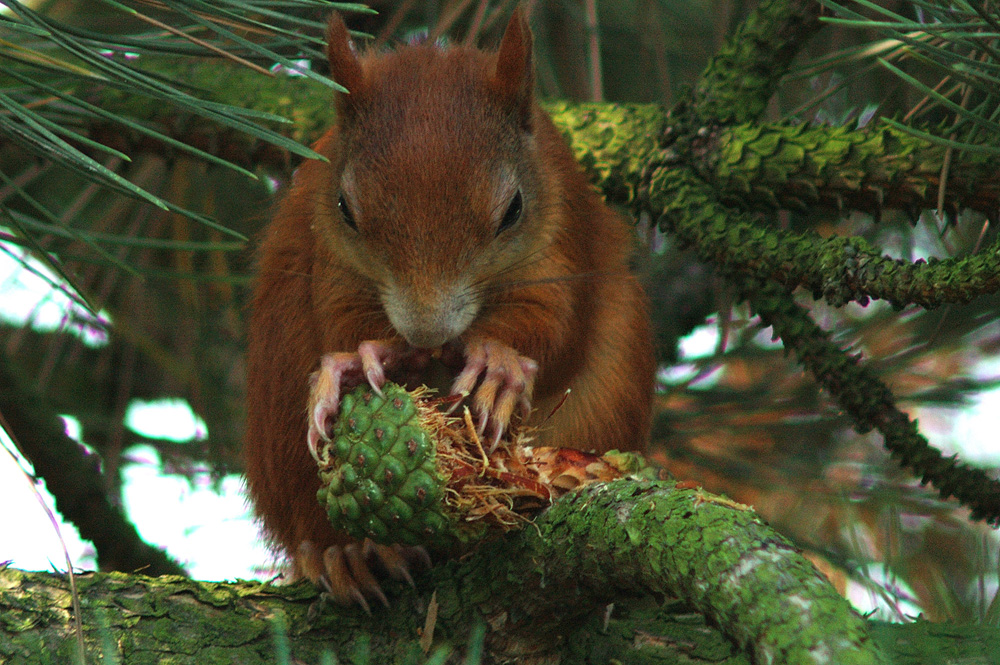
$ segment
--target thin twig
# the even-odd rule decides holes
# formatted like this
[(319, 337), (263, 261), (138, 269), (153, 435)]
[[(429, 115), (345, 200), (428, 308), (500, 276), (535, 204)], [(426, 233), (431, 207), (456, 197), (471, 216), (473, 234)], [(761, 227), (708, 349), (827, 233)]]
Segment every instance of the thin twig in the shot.
[(388, 20), (383, 26), (372, 45), (373, 50), (377, 50), (382, 47), (395, 32), (402, 21), (413, 6), (416, 0), (403, 0), (396, 8), (390, 16)]
[[(73, 609), (73, 618), (77, 649), (77, 660), (80, 665), (86, 665), (85, 656), (85, 647), (81, 616), (80, 600), (73, 569), (73, 564), (60, 529), (58, 521), (47, 503), (38, 490), (35, 479), (24, 470), (14, 452), (4, 445), (4, 449), (9, 455), (28, 483), (38, 503), (46, 514), (57, 536), (64, 555), (70, 582), (71, 597)], [(23, 448), (18, 442), (17, 437), (0, 411), (0, 427), (7, 435), (15, 447), (25, 459), (29, 459), (23, 452)]]
[(456, 20), (465, 12), (472, 0), (457, 0), (443, 11), (439, 17), (436, 24), (430, 33), (429, 38), (431, 41), (435, 41), (447, 33)]

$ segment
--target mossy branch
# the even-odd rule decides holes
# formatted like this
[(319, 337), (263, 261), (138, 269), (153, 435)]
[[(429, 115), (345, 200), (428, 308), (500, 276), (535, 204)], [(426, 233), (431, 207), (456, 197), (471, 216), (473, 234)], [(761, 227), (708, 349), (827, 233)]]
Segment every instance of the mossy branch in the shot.
[(516, 560), (506, 564), (508, 576), (525, 575), (522, 561), (532, 561), (526, 575), (545, 584), (575, 588), (585, 597), (611, 600), (607, 589), (674, 595), (690, 603), (751, 655), (752, 662), (807, 664), (825, 662), (846, 664), (883, 662), (862, 621), (822, 575), (790, 543), (764, 524), (750, 508), (700, 490), (667, 482), (623, 480), (589, 486), (562, 499), (536, 523), (537, 531), (527, 528)]
[[(388, 665), (416, 665), (428, 663), (420, 643), (432, 594), (437, 588), (438, 618), (429, 653), (451, 650), (447, 663), (469, 663), (461, 656), (470, 631), (447, 614), (446, 607), (468, 598), (474, 587), (462, 584), (463, 563), (418, 580), (418, 589), (394, 588), (392, 607), (367, 617), (357, 610), (324, 605), (311, 585), (274, 586), (258, 582), (212, 583), (167, 576), (158, 579), (141, 575), (90, 573), (77, 576), (82, 590), (83, 621), (88, 663), (115, 662), (125, 665), (236, 663), (243, 665), (273, 665), (282, 646), (295, 662), (314, 664), (333, 654), (342, 663), (384, 663)], [(672, 662), (696, 662), (719, 665), (749, 665), (749, 658), (735, 652), (719, 632), (678, 602), (624, 601), (618, 602), (607, 616), (602, 608), (577, 624), (561, 646), (562, 665), (620, 662), (635, 665), (661, 665)], [(64, 574), (26, 572), (0, 566), (0, 661), (6, 665), (34, 665), (75, 663), (69, 584)], [(993, 663), (1000, 650), (1000, 633), (987, 624), (936, 624), (919, 620), (905, 624), (868, 623), (875, 640), (897, 665), (946, 665), (958, 662)], [(483, 663), (497, 662), (488, 647)], [(570, 595), (564, 604), (573, 605), (576, 596)]]
[[(916, 217), (920, 211), (936, 207), (941, 174), (949, 148), (877, 122), (863, 129), (799, 124), (752, 124), (723, 128), (701, 134), (693, 143), (691, 151), (693, 169), (713, 186), (721, 202), (744, 209), (787, 209), (806, 213), (819, 207), (867, 212), (878, 218), (884, 208), (901, 209)], [(944, 203), (949, 212), (966, 208), (982, 212), (995, 219), (1000, 208), (1000, 158), (982, 153), (952, 154), (952, 167)]]
[[(95, 655), (110, 647), (124, 664), (154, 662), (168, 652), (180, 663), (225, 662), (266, 663), (276, 619), (280, 619), (296, 659), (315, 664), (325, 650), (350, 660), (363, 649), (369, 662), (420, 663), (420, 633), (426, 635), (425, 648), (465, 645), (471, 628), (486, 621), (488, 662), (588, 662), (588, 654), (573, 651), (581, 639), (613, 658), (644, 664), (714, 646), (717, 661), (744, 663), (699, 621), (673, 640), (635, 641), (636, 629), (652, 635), (664, 617), (651, 610), (633, 620), (632, 630), (599, 629), (608, 601), (627, 606), (639, 595), (670, 594), (687, 600), (749, 654), (753, 662), (791, 663), (832, 662), (851, 664), (883, 662), (865, 623), (815, 568), (745, 506), (697, 489), (666, 482), (622, 480), (594, 485), (560, 499), (532, 525), (486, 544), (470, 555), (438, 566), (419, 579), (416, 588), (392, 587), (392, 605), (368, 617), (358, 609), (315, 605), (315, 591), (307, 585), (274, 588), (261, 583), (199, 583), (172, 576), (156, 579), (118, 574), (78, 576), (89, 653)], [(39, 662), (43, 653), (61, 654), (69, 625), (69, 596), (64, 579), (0, 569), (0, 662), (6, 653), (37, 654), (14, 662)], [(432, 607), (437, 620), (426, 621)]]
[(770, 0), (760, 4), (722, 46), (706, 68), (692, 91), (691, 104), (695, 123), (706, 125), (740, 123), (755, 120), (760, 117), (791, 61), (805, 43), (821, 26), (819, 19), (823, 5), (817, 0)]
[(925, 483), (932, 483), (944, 499), (952, 495), (972, 510), (972, 518), (984, 520), (993, 525), (1000, 524), (1000, 482), (989, 477), (984, 471), (958, 463), (954, 457), (945, 457), (919, 433), (916, 422), (898, 409), (891, 392), (860, 360), (859, 356), (847, 354), (829, 339), (829, 335), (813, 322), (806, 311), (792, 300), (789, 294), (773, 284), (758, 283), (744, 286), (752, 307), (765, 324), (773, 326), (775, 335), (781, 338), (782, 342), (831, 394), (840, 406), (852, 416), (857, 430), (862, 434), (876, 428), (883, 436), (886, 446), (901, 465), (910, 469)]

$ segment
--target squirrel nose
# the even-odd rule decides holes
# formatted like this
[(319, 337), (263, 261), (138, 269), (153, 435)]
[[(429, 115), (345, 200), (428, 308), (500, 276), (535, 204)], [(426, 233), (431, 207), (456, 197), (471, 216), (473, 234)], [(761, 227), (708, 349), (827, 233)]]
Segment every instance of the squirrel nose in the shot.
[(406, 340), (410, 345), (416, 348), (425, 348), (429, 349), (438, 348), (455, 337), (448, 331), (437, 330), (431, 329), (406, 329), (408, 330), (397, 330)]
[(412, 346), (418, 348), (437, 348), (461, 335), (473, 321), (479, 309), (478, 303), (466, 296), (460, 295), (469, 293), (467, 289), (454, 288), (434, 289), (425, 287), (417, 289), (390, 288), (383, 295), (382, 299), (384, 308), (393, 327)]

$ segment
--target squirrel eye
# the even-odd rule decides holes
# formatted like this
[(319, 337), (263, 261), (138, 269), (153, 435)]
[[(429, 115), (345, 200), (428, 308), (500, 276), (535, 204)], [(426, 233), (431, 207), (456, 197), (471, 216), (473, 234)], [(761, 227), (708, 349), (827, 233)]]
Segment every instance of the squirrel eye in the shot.
[(497, 231), (497, 235), (517, 222), (521, 217), (523, 206), (522, 192), (518, 190), (509, 205), (502, 219)]
[(338, 200), (338, 208), (343, 216), (345, 223), (354, 230), (357, 230), (357, 225), (353, 215), (351, 212), (349, 207), (343, 194), (341, 194)]

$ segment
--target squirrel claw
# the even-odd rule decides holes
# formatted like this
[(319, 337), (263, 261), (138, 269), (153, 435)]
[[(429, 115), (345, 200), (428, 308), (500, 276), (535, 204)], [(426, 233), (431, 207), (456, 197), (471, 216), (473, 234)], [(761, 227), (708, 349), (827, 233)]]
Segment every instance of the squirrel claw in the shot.
[(339, 411), (341, 393), (354, 387), (360, 383), (362, 364), (357, 353), (329, 353), (323, 356), (319, 369), (310, 376), (310, 390), (308, 410), (309, 416), (309, 427), (307, 443), (314, 458), (318, 455), (316, 451), (320, 440), (329, 440), (329, 428)]
[[(372, 596), (380, 600), (383, 606), (389, 607), (389, 603), (376, 578), (369, 569), (364, 544), (350, 543), (343, 546), (342, 550), (353, 580), (357, 586), (355, 590), (359, 588), (365, 595)], [(336, 549), (342, 549), (335, 546), (328, 548), (327, 552)]]
[(369, 599), (374, 598), (388, 608), (389, 602), (372, 568), (383, 571), (393, 578), (407, 582), (411, 587), (415, 586), (410, 572), (413, 565), (428, 569), (431, 564), (429, 556), (423, 548), (394, 545), (378, 545), (367, 539), (362, 542), (353, 542), (342, 545), (329, 546), (321, 554), (311, 541), (303, 541), (299, 546), (295, 562), (298, 573), (324, 589), (334, 601), (344, 605), (357, 604), (366, 614), (371, 615)]
[(464, 392), (460, 392), (458, 393), (452, 392), (449, 396), (443, 399), (450, 403), (450, 406), (444, 411), (445, 415), (451, 415), (460, 407), (464, 400), (468, 397), (468, 393)]
[(410, 572), (410, 561), (414, 559), (419, 562), (422, 568), (428, 568), (432, 565), (429, 556), (423, 547), (405, 547), (401, 545), (382, 546), (376, 545), (371, 540), (365, 540), (364, 544), (366, 555), (376, 557), (388, 574), (395, 579), (405, 581), (411, 588), (415, 588), (415, 583)]
[(356, 353), (342, 352), (328, 353), (323, 356), (319, 368), (310, 378), (308, 447), (313, 457), (317, 459), (320, 440), (328, 441), (330, 428), (339, 411), (341, 396), (366, 381), (380, 397), (384, 397), (382, 387), (386, 380), (386, 368), (402, 364), (418, 366), (425, 362), (427, 353), (422, 350), (409, 348), (404, 342), (371, 340), (360, 343)]
[(504, 431), (504, 427), (499, 425), (496, 429), (495, 433), (489, 447), (489, 453), (494, 452), (498, 446), (502, 438)]
[(321, 462), (318, 450), (319, 448), (319, 442), (321, 437), (319, 433), (321, 431), (317, 428), (310, 427), (307, 436), (307, 444), (310, 454), (317, 463)]
[(479, 416), (477, 429), (480, 436), (490, 432), (491, 450), (496, 448), (514, 413), (517, 408), (523, 417), (530, 412), (530, 402), (538, 366), (535, 361), (519, 354), (512, 348), (498, 341), (473, 339), (466, 344), (464, 351), (465, 365), (453, 384), (452, 394), (473, 393), (472, 408)]
[(530, 398), (526, 397), (523, 394), (518, 401), (518, 406), (519, 414), (522, 420), (526, 420), (530, 416), (531, 412), (531, 403)]
[[(349, 563), (349, 558), (345, 548), (338, 546), (330, 546), (323, 552), (323, 564), (324, 572), (320, 580), (329, 595), (342, 604), (349, 604), (353, 601), (359, 605), (367, 615), (371, 617), (371, 609), (359, 586), (352, 576), (355, 567)], [(382, 595), (383, 602), (387, 602)]]
[(386, 380), (384, 364), (391, 364), (403, 354), (397, 345), (374, 341), (361, 342), (358, 348), (358, 353), (365, 377), (371, 387), (380, 397), (384, 397), (381, 388)]

